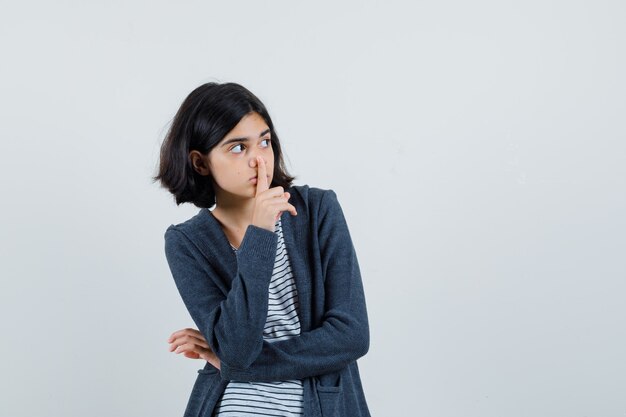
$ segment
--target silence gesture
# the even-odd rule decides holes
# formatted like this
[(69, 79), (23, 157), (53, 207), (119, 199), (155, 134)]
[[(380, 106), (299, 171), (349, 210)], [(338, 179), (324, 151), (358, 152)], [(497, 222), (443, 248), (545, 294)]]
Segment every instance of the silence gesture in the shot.
[(283, 211), (287, 211), (296, 216), (297, 212), (294, 206), (287, 202), (291, 195), (284, 191), (283, 187), (279, 186), (270, 189), (268, 180), (266, 164), (262, 157), (257, 156), (256, 160), (257, 164), (257, 183), (253, 215), (251, 224), (268, 230), (274, 232), (275, 228), (275, 224)]

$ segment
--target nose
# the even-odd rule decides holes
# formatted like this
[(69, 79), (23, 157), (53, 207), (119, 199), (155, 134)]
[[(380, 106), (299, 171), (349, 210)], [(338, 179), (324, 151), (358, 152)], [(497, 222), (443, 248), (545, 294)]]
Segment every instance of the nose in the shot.
[[(252, 154), (249, 160), (249, 166), (252, 168), (256, 168), (257, 166), (257, 155), (253, 154)], [(264, 157), (263, 159), (264, 161), (267, 166), (267, 161)]]

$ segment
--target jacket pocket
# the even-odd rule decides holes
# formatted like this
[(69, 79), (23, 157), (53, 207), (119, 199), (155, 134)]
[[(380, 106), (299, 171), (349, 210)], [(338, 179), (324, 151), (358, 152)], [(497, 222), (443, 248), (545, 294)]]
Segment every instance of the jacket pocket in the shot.
[(316, 379), (316, 388), (322, 417), (339, 417), (340, 404), (343, 396), (343, 391), (341, 383), (341, 379), (339, 379), (338, 384), (329, 386), (321, 385), (320, 381)]
[(211, 390), (217, 379), (219, 379), (219, 371), (215, 368), (209, 368), (205, 369), (201, 369), (197, 371), (198, 375), (194, 384), (185, 410), (184, 417), (200, 417), (203, 415), (207, 400), (210, 394)]

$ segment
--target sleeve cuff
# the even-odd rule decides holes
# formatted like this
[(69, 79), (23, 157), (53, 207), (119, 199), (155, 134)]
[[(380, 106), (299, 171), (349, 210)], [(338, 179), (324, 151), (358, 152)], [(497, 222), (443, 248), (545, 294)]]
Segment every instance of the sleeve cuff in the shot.
[(249, 225), (247, 229), (241, 244), (237, 252), (237, 257), (250, 257), (253, 259), (262, 259), (268, 256), (270, 256), (275, 259), (278, 239), (276, 233), (254, 225)]

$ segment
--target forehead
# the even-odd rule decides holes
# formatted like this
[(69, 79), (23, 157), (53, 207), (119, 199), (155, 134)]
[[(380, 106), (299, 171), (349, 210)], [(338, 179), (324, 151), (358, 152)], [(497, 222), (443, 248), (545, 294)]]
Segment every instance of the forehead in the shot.
[(225, 139), (235, 136), (247, 137), (253, 135), (255, 137), (268, 128), (268, 126), (262, 116), (255, 112), (253, 112), (243, 117), (239, 122), (225, 137)]

